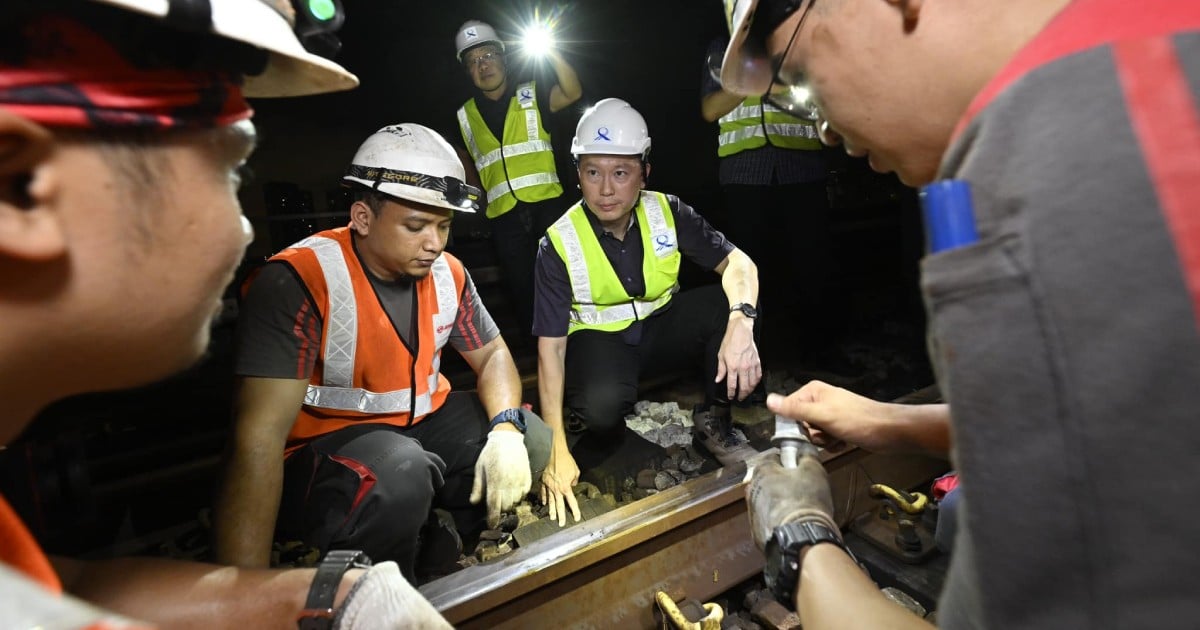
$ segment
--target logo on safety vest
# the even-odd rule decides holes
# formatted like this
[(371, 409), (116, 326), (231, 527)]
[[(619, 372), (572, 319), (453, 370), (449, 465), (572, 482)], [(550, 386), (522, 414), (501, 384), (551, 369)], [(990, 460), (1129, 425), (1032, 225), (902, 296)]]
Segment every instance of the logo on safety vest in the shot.
[(436, 327), (436, 334), (441, 334), (453, 327), (453, 324), (443, 324), (445, 325), (440, 325)]
[(533, 102), (534, 98), (534, 94), (532, 88), (525, 87), (520, 89), (518, 92), (518, 103), (523, 106)]
[(669, 234), (663, 233), (653, 237), (655, 254), (661, 257), (675, 251), (677, 247), (675, 242), (673, 242)]

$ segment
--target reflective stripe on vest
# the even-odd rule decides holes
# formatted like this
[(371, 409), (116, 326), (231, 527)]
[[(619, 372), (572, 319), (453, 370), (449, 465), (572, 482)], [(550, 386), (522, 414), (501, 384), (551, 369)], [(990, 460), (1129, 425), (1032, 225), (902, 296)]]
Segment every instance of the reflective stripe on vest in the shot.
[[(323, 237), (308, 237), (292, 247), (307, 248), (315, 253), (327, 286), (329, 307), (321, 384), (308, 386), (303, 404), (319, 408), (377, 414), (411, 412), (415, 419), (432, 411), (432, 392), (437, 391), (440, 366), (440, 353), (435, 353), (425, 393), (418, 395), (414, 409), (410, 388), (382, 393), (353, 387), (353, 379), (358, 330), (354, 291), (342, 249), (336, 240)], [(446, 260), (439, 256), (433, 263), (431, 270), (440, 311), (434, 317), (434, 331), (444, 331), (436, 334), (435, 344), (438, 349), (444, 346), (457, 313), (457, 292), (452, 272)]]
[[(770, 144), (775, 147), (798, 150), (819, 150), (821, 146), (813, 123), (796, 118), (769, 104), (761, 104), (761, 97), (749, 97), (731, 111), (720, 118), (718, 156), (726, 157), (743, 151), (758, 148)], [(764, 126), (767, 134), (764, 139)]]
[(550, 136), (544, 129), (536, 100), (535, 82), (528, 82), (519, 85), (510, 102), (505, 118), (502, 145), (484, 122), (474, 98), (466, 102), (457, 112), (459, 127), (487, 194), (486, 216), (493, 219), (513, 208), (518, 201), (533, 202), (556, 198), (562, 194), (562, 188), (557, 175)]
[(613, 332), (627, 328), (632, 322), (644, 319), (667, 304), (678, 289), (678, 273), (681, 258), (672, 214), (666, 196), (658, 192), (643, 191), (635, 211), (643, 246), (643, 271), (646, 295), (639, 299), (632, 298), (626, 292), (605, 254), (588, 219), (586, 210), (579, 202), (560, 218), (547, 232), (552, 244), (565, 264), (572, 289), (572, 309), (567, 333), (590, 329)]

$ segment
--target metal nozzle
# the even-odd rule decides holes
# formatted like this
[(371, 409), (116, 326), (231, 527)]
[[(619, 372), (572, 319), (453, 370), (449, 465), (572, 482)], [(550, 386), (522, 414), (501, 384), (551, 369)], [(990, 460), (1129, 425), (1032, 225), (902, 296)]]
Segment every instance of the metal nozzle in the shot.
[(800, 457), (805, 454), (816, 454), (817, 448), (812, 443), (798, 421), (776, 414), (776, 431), (772, 439), (772, 444), (778, 447), (780, 451), (780, 460), (784, 468), (796, 468)]

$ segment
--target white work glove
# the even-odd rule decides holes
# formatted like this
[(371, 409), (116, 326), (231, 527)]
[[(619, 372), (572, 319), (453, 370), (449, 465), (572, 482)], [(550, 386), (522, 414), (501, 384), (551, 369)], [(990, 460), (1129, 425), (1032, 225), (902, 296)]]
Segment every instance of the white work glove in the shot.
[(417, 629), (422, 630), (453, 630), (451, 626), (415, 588), (403, 578), (396, 563), (388, 561), (373, 566), (355, 582), (332, 621), (334, 630)]
[(474, 483), (469, 502), (477, 504), (482, 500), (485, 486), (487, 497), (487, 525), (493, 528), (498, 525), (502, 511), (516, 504), (531, 490), (531, 475), (529, 458), (522, 433), (511, 431), (493, 430), (488, 435), (488, 439), (476, 463)]

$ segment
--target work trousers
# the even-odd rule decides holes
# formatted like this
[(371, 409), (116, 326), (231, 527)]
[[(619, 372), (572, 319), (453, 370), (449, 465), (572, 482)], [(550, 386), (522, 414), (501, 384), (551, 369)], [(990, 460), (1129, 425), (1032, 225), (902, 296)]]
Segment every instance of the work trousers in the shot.
[(518, 202), (514, 208), (502, 215), (490, 220), (491, 240), (504, 283), (520, 327), (522, 342), (532, 341), (534, 281), (534, 269), (539, 241), (548, 229), (565, 211), (563, 196), (553, 199), (530, 203)]
[(830, 234), (830, 209), (825, 180), (800, 184), (748, 185), (727, 184), (722, 187), (729, 215), (727, 235), (736, 246), (751, 257), (758, 267), (760, 286), (760, 301), (765, 312), (770, 316), (763, 333), (769, 344), (799, 341), (807, 349), (828, 342), (832, 333), (831, 311), (825, 300), (831, 267)]
[[(403, 428), (385, 424), (367, 424), (351, 427), (317, 438), (289, 456), (285, 462), (284, 483), (276, 535), (279, 540), (301, 540), (320, 549), (322, 555), (330, 549), (361, 549), (374, 561), (396, 560), (404, 576), (414, 583), (419, 533), (434, 506), (445, 509), (453, 515), (460, 532), (479, 531), (486, 516), (484, 504), (470, 505), (469, 498), (474, 479), (474, 466), (487, 439), (489, 419), (478, 397), (473, 392), (452, 392), (442, 407), (412, 427)], [(551, 430), (533, 413), (523, 410), (527, 426), (525, 442), (535, 483), (549, 459)]]
[(623, 433), (625, 416), (631, 414), (638, 395), (639, 380), (647, 376), (676, 372), (690, 372), (703, 381), (706, 405), (725, 398), (724, 384), (714, 384), (717, 366), (717, 355), (728, 324), (729, 312), (728, 300), (720, 285), (714, 284), (683, 292), (673, 297), (668, 308), (643, 321), (641, 341), (636, 345), (627, 344), (620, 332), (580, 331), (569, 335), (566, 349), (564, 395), (564, 406), (595, 435), (616, 437)]

